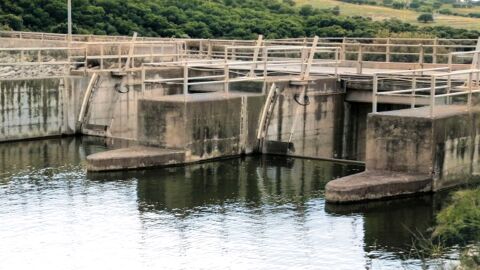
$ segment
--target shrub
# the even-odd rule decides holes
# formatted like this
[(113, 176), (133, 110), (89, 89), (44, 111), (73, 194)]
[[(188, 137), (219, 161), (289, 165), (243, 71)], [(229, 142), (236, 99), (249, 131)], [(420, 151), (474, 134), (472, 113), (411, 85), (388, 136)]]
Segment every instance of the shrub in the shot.
[(434, 20), (433, 15), (430, 13), (424, 13), (420, 15), (417, 19), (417, 21), (425, 23), (429, 22), (433, 22)]
[(417, 1), (412, 1), (409, 5), (410, 8), (412, 9), (416, 9), (420, 7), (420, 3)]
[(452, 198), (452, 203), (441, 211), (437, 216), (437, 226), (434, 232), (434, 236), (442, 238), (448, 241), (462, 242), (466, 243), (472, 241), (480, 241), (480, 188), (475, 189), (455, 192)]
[(438, 9), (441, 8), (442, 4), (441, 2), (434, 2), (432, 5), (432, 6), (434, 9)]
[(446, 15), (451, 15), (454, 13), (449, 9), (445, 9), (447, 8), (443, 9), (442, 9), (438, 11), (438, 13)]
[(396, 9), (403, 9), (405, 8), (405, 4), (404, 2), (396, 1), (394, 3), (393, 1), (392, 7)]

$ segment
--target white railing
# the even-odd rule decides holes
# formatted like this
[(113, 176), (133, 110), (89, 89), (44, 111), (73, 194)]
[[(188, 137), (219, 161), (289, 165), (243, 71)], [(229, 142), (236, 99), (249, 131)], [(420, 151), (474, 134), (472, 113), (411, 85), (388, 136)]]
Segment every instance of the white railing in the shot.
[[(311, 69), (316, 66), (330, 65), (334, 67), (336, 77), (339, 63), (339, 47), (328, 47), (278, 46), (225, 46), (222, 59), (204, 59), (157, 63), (144, 63), (142, 67), (142, 93), (146, 90), (148, 84), (174, 84), (181, 85), (185, 96), (189, 94), (189, 86), (221, 84), (225, 93), (229, 92), (230, 84), (249, 81), (265, 82), (269, 80), (309, 80)], [(162, 70), (176, 71), (177, 76), (154, 78), (160, 74)], [(191, 73), (200, 71), (201, 75), (196, 75)]]
[[(431, 118), (435, 115), (435, 108), (437, 104), (437, 100), (442, 100), (442, 105), (459, 104), (465, 103), (467, 110), (472, 110), (472, 96), (477, 93), (480, 93), (480, 69), (470, 69), (466, 70), (452, 71), (447, 67), (438, 68), (391, 72), (385, 72), (375, 73), (373, 77), (373, 84), (372, 101), (373, 113), (377, 113), (378, 101), (378, 97), (403, 97), (409, 100), (411, 108), (417, 108), (416, 99), (420, 98), (424, 99), (428, 98), (429, 114)], [(398, 88), (394, 90), (380, 91), (381, 84), (387, 83), (389, 88)], [(467, 97), (462, 101), (461, 96)]]

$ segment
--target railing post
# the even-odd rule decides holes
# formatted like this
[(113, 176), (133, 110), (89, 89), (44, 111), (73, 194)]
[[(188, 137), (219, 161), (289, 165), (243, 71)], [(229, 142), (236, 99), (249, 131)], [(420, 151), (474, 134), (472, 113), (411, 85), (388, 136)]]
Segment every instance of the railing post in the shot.
[(373, 76), (373, 82), (372, 99), (372, 111), (373, 113), (377, 113), (377, 104), (378, 98), (377, 94), (378, 90), (378, 76), (379, 75), (375, 74)]
[(208, 50), (207, 55), (210, 60), (212, 57), (212, 43), (210, 39), (208, 41)]
[(318, 36), (315, 36), (308, 56), (308, 60), (306, 68), (302, 77), (302, 79), (308, 79), (310, 75), (311, 67), (312, 66), (316, 50), (319, 38)]
[[(477, 65), (478, 67), (479, 57), (478, 52), (477, 54), (476, 52), (473, 56), (472, 63), (472, 68), (476, 67)], [(478, 37), (476, 46), (475, 51), (479, 51), (480, 49), (480, 37)]]
[(233, 41), (230, 43), (231, 49), (231, 54), (230, 59), (235, 61), (236, 59), (236, 50), (235, 46), (234, 48), (235, 44)]
[(120, 43), (118, 46), (118, 67), (120, 71), (122, 68), (122, 46)]
[(468, 96), (467, 105), (469, 113), (471, 111), (472, 103), (472, 87), (473, 83), (472, 82), (473, 76), (472, 72), (469, 72), (468, 81), (469, 79), (468, 92)]
[(420, 69), (423, 69), (424, 65), (424, 48), (423, 44), (420, 44), (419, 60)]
[(259, 35), (255, 46), (254, 53), (252, 61), (253, 61), (252, 67), (251, 67), (249, 76), (255, 76), (255, 70), (257, 67), (258, 56), (259, 56), (261, 46), (262, 46), (263, 39), (263, 35)]
[(433, 64), (437, 64), (437, 52), (438, 42), (438, 38), (436, 38), (435, 37), (433, 46), (432, 51), (432, 62)]
[(417, 84), (416, 77), (414, 74), (414, 77), (412, 79), (412, 93), (411, 98), (412, 96), (411, 103), (411, 107), (412, 109), (415, 108), (416, 98), (416, 90)]
[[(447, 94), (450, 94), (452, 85), (451, 75), (449, 74), (447, 78)], [(448, 95), (446, 100), (447, 106), (450, 103), (451, 99), (450, 95), (449, 97)]]
[[(480, 78), (480, 73), (478, 72), (474, 73), (476, 74), (476, 84), (478, 87)], [(479, 61), (477, 60), (478, 61), (474, 64), (476, 64), (474, 68), (475, 69), (477, 69), (478, 71), (479, 67)], [(479, 54), (478, 52), (474, 53), (476, 54), (478, 60)]]
[(436, 83), (436, 79), (435, 75), (432, 75), (431, 80), (430, 97), (430, 117), (433, 117), (434, 113), (435, 101), (435, 97)]
[(387, 63), (391, 62), (390, 61), (391, 53), (391, 39), (389, 38), (387, 39), (386, 48), (386, 54), (385, 58)]
[(346, 60), (346, 38), (344, 37), (343, 36), (341, 48), (342, 53), (341, 54), (341, 60), (344, 61)]
[(146, 87), (145, 82), (146, 76), (146, 72), (145, 67), (142, 63), (141, 77), (142, 83), (141, 89), (143, 97), (145, 95)]
[(224, 71), (225, 75), (224, 86), (224, 90), (226, 94), (229, 94), (229, 67), (228, 63), (225, 63)]
[(153, 50), (153, 43), (150, 44), (150, 49), (151, 63), (155, 62), (154, 61), (154, 58), (153, 53), (154, 55)]
[(100, 69), (103, 70), (104, 68), (104, 46), (102, 43), (100, 46), (100, 52), (101, 50), (100, 55), (101, 59), (100, 60)]
[(363, 49), (361, 44), (359, 42), (358, 46), (357, 63), (357, 74), (362, 74), (362, 70), (363, 62), (362, 64), (363, 58)]
[(84, 73), (86, 76), (86, 74), (88, 70), (88, 44), (85, 48), (84, 66)]
[(138, 33), (136, 32), (134, 32), (133, 36), (130, 42), (129, 54), (124, 68), (125, 71), (129, 69), (131, 66), (132, 68), (135, 66), (134, 61), (135, 44), (137, 37)]
[(338, 62), (339, 58), (339, 48), (337, 48), (339, 47), (335, 48), (335, 76), (338, 80), (339, 79), (338, 76), (338, 70), (339, 60)]
[(267, 46), (264, 46), (263, 49), (263, 53), (262, 51), (263, 57), (263, 65), (264, 63), (263, 70), (263, 75), (265, 83), (266, 83), (266, 79), (268, 75), (268, 66), (267, 68), (268, 62), (268, 50)]
[(184, 62), (183, 77), (184, 77), (183, 86), (183, 92), (184, 96), (186, 96), (188, 95), (188, 91), (189, 75), (188, 65), (187, 62)]
[(452, 70), (453, 61), (452, 63), (453, 60), (453, 55), (454, 54), (450, 53), (448, 55), (448, 64), (449, 72), (453, 71)]

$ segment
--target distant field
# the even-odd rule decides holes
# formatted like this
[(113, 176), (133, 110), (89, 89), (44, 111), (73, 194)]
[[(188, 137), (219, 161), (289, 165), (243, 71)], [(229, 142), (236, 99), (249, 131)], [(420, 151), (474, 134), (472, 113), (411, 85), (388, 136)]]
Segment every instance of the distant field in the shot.
[[(309, 4), (315, 7), (322, 8), (330, 8), (339, 5), (341, 14), (349, 16), (359, 16), (370, 17), (374, 20), (380, 20), (392, 18), (396, 18), (401, 20), (407, 22), (419, 25), (441, 25), (459, 28), (480, 30), (480, 18), (472, 18), (456, 16), (451, 16), (435, 14), (435, 22), (428, 24), (418, 23), (417, 18), (420, 13), (412, 10), (400, 10), (381, 6), (361, 5), (346, 3), (334, 0), (296, 0), (298, 5)], [(461, 9), (461, 11), (466, 13), (479, 11), (480, 13), (480, 8), (475, 8), (473, 9)], [(456, 11), (460, 9), (451, 9)], [(468, 12), (464, 11), (468, 10)]]

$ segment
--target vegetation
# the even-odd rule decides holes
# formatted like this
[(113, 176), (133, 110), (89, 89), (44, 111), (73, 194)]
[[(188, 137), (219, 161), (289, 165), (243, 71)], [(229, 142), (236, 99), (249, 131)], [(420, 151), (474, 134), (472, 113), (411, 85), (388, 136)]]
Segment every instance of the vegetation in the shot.
[[(358, 16), (344, 16), (342, 8), (335, 6), (321, 9), (312, 5), (297, 6), (294, 0), (152, 0), (148, 1), (134, 0), (74, 0), (73, 7), (74, 33), (90, 34), (131, 35), (134, 30), (145, 36), (254, 39), (259, 34), (263, 34), (268, 38), (281, 38), (311, 36), (316, 35), (325, 36), (374, 37), (380, 32), (399, 33), (411, 33), (415, 35), (431, 34), (435, 36), (447, 38), (476, 38), (480, 35), (478, 31), (456, 30), (449, 27), (421, 27), (393, 19), (378, 21)], [(9, 28), (15, 30), (53, 32), (66, 33), (66, 0), (2, 0), (0, 4), (0, 28)]]
[(453, 244), (460, 244), (465, 247), (460, 257), (461, 265), (458, 269), (480, 269), (480, 188), (455, 192), (450, 205), (443, 209), (437, 216), (437, 224), (433, 236), (437, 243), (441, 242), (445, 242)]
[(454, 242), (460, 242), (466, 244), (472, 242), (480, 242), (480, 187), (478, 189), (459, 191), (454, 194), (452, 198), (452, 203), (438, 214), (437, 219), (438, 224), (434, 233), (434, 236), (443, 238), (444, 240)]
[(419, 22), (427, 23), (428, 22), (433, 22), (434, 20), (433, 15), (429, 13), (425, 13), (421, 14), (417, 19)]
[[(480, 13), (480, 6), (476, 5), (480, 2), (472, 2), (476, 4), (469, 7), (462, 5), (462, 7), (454, 7), (450, 0), (419, 0), (415, 1), (395, 0), (373, 0), (377, 3), (371, 5), (372, 0), (365, 1), (361, 0), (357, 0), (355, 2), (346, 2), (342, 0), (296, 0), (297, 4), (310, 4), (316, 7), (328, 7), (339, 6), (341, 14), (351, 16), (357, 16), (359, 15), (369, 17), (373, 20), (380, 20), (395, 18), (400, 19), (405, 22), (418, 25), (424, 25), (416, 20), (421, 13), (431, 13), (435, 14), (435, 21), (430, 24), (433, 26), (445, 26), (466, 29), (470, 29), (474, 30), (479, 29), (480, 23), (480, 19), (476, 18), (475, 15), (471, 16), (468, 14)], [(414, 8), (410, 8), (410, 3), (413, 3)], [(440, 10), (446, 11), (448, 9), (447, 13), (440, 12)], [(397, 2), (404, 4), (397, 4), (393, 4)], [(357, 6), (361, 3), (361, 7)]]
[[(412, 244), (405, 254), (407, 259), (419, 259), (423, 262), (434, 260), (438, 260), (439, 265), (439, 269), (452, 269), (465, 270), (469, 269), (476, 270), (480, 269), (480, 188), (458, 191), (454, 193), (448, 205), (439, 212), (436, 219), (437, 223), (433, 230), (425, 235), (419, 232), (412, 231)], [(446, 267), (445, 256), (451, 246), (456, 246), (460, 248), (459, 266), (454, 268)]]

